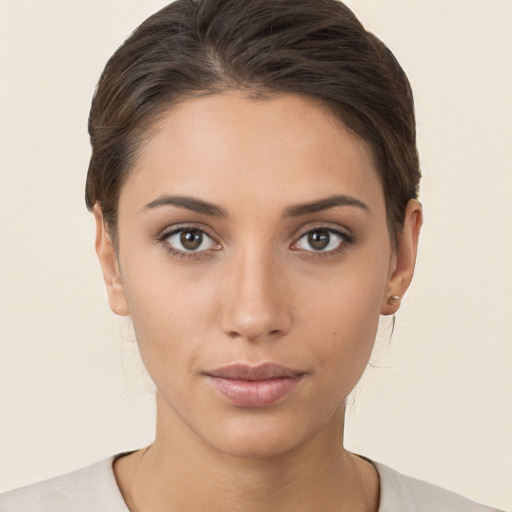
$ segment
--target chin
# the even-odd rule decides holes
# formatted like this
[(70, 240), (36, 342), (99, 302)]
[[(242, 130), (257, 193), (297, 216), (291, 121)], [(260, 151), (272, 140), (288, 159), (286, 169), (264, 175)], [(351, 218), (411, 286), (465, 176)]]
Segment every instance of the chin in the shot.
[(239, 436), (235, 439), (223, 440), (214, 440), (214, 447), (220, 452), (233, 457), (249, 459), (265, 459), (279, 457), (293, 450), (299, 443), (292, 441), (289, 436), (249, 436)]
[(228, 423), (209, 430), (202, 438), (211, 446), (218, 451), (230, 456), (242, 458), (261, 459), (278, 457), (293, 450), (313, 436), (320, 426), (316, 425), (302, 425), (299, 418), (267, 417), (261, 417), (261, 410), (258, 418), (254, 411), (247, 411), (244, 418), (233, 419)]

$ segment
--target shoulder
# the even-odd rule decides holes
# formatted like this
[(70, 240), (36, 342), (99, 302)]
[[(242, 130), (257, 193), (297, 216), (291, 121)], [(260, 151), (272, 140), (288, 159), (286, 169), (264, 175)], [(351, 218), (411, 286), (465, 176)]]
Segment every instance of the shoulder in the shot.
[(481, 505), (462, 497), (459, 495), (434, 485), (404, 475), (380, 463), (373, 462), (379, 473), (381, 485), (381, 494), (379, 512), (394, 512), (398, 510), (410, 512), (499, 512), (498, 510)]
[(0, 512), (95, 512), (101, 510), (107, 510), (111, 512), (128, 512), (116, 483), (112, 467), (112, 463), (115, 457), (111, 457), (70, 473), (0, 494)]

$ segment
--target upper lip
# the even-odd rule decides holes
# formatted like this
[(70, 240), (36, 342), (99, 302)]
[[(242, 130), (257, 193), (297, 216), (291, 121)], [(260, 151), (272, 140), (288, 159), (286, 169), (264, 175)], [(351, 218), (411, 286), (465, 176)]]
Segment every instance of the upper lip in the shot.
[(280, 378), (296, 378), (302, 376), (305, 372), (290, 368), (274, 363), (265, 363), (254, 365), (235, 363), (218, 368), (212, 371), (205, 372), (208, 376), (227, 379), (235, 379), (251, 381), (259, 381)]

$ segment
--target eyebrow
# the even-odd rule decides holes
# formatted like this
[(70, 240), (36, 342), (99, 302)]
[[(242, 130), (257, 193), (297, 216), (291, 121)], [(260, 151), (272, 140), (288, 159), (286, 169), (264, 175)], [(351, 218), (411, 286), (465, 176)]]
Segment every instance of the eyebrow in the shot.
[[(228, 214), (227, 210), (215, 204), (196, 198), (189, 196), (181, 196), (163, 195), (145, 205), (142, 211), (150, 210), (164, 206), (174, 206), (187, 209), (195, 212), (201, 214), (217, 217), (227, 218)], [(283, 216), (284, 218), (301, 216), (322, 211), (336, 207), (350, 206), (359, 208), (365, 211), (370, 211), (369, 207), (364, 203), (358, 199), (347, 195), (333, 195), (325, 198), (291, 206), (286, 209)]]
[(175, 206), (187, 209), (198, 213), (216, 217), (228, 217), (227, 211), (223, 208), (203, 200), (188, 196), (177, 196), (163, 195), (143, 207), (143, 211), (154, 209), (163, 206)]
[(304, 203), (292, 206), (286, 209), (284, 217), (296, 217), (325, 210), (336, 207), (350, 206), (359, 208), (367, 212), (370, 211), (369, 207), (364, 203), (358, 199), (347, 195), (333, 195), (322, 199)]

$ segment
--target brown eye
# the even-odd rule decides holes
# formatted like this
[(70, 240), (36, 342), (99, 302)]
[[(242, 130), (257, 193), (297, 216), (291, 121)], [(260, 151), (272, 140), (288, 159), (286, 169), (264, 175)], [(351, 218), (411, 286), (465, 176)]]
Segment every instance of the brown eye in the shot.
[(296, 245), (298, 249), (315, 252), (328, 252), (336, 250), (348, 240), (343, 233), (335, 230), (327, 229), (315, 229), (304, 234), (299, 240)]
[(188, 228), (182, 228), (171, 233), (165, 240), (174, 250), (181, 252), (201, 252), (215, 247), (215, 242), (205, 233), (198, 229)]
[(180, 242), (185, 249), (193, 251), (197, 250), (200, 247), (203, 240), (203, 236), (201, 232), (197, 230), (190, 230), (181, 232), (180, 237)]
[(308, 234), (308, 242), (311, 247), (316, 250), (323, 250), (329, 245), (330, 239), (330, 233), (327, 231), (316, 231)]

